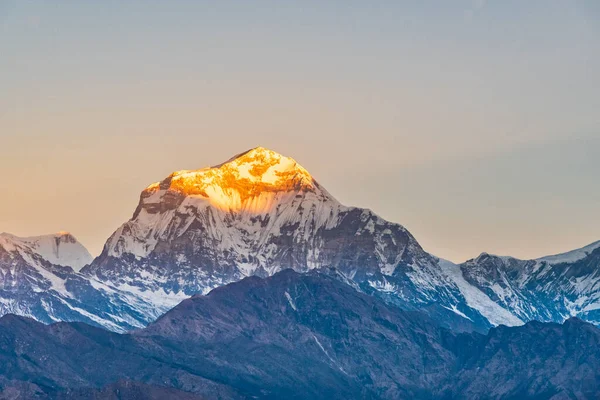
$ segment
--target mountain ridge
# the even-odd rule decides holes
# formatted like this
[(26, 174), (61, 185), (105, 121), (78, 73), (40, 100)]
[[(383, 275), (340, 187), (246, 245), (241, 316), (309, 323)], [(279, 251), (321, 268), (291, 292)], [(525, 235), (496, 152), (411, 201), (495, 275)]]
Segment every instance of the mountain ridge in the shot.
[[(600, 261), (595, 255), (597, 242), (568, 254), (568, 263), (559, 264), (548, 262), (564, 255), (528, 260), (495, 256), (485, 253), (460, 265), (441, 259), (427, 252), (404, 226), (385, 220), (371, 210), (341, 204), (293, 159), (258, 146), (239, 154), (220, 164), (196, 170), (177, 171), (144, 189), (132, 218), (116, 230), (107, 241), (101, 254), (79, 271), (62, 270), (31, 249), (29, 259), (22, 261), (23, 271), (33, 271), (40, 276), (32, 281), (28, 272), (20, 277), (23, 287), (13, 288), (6, 283), (13, 282), (10, 254), (0, 266), (0, 283), (5, 290), (4, 306), (0, 289), (0, 313), (15, 312), (38, 317), (41, 321), (50, 322), (51, 318), (81, 318), (87, 322), (98, 313), (105, 315), (96, 322), (118, 331), (141, 327), (187, 298), (253, 275), (265, 277), (288, 268), (301, 272), (334, 268), (342, 279), (364, 293), (374, 295), (405, 310), (422, 310), (449, 328), (484, 331), (499, 324), (519, 325), (533, 319), (560, 322), (574, 314), (600, 325), (600, 294), (595, 288)], [(74, 317), (71, 311), (63, 315), (46, 311), (47, 301), (25, 293), (47, 290), (57, 284), (51, 293), (58, 296), (59, 302), (77, 300), (77, 308), (92, 302), (94, 311), (83, 317)]]
[[(466, 320), (481, 331), (498, 324), (519, 325), (533, 318), (548, 321), (560, 321), (581, 311), (577, 308), (553, 310), (548, 298), (540, 300), (534, 291), (523, 293), (519, 301), (502, 301), (501, 295), (494, 281), (500, 274), (487, 276), (485, 268), (469, 268), (485, 258), (487, 253), (461, 264), (449, 263), (426, 252), (403, 225), (384, 220), (371, 210), (343, 205), (317, 183), (307, 171), (292, 159), (260, 147), (240, 154), (217, 166), (191, 171), (175, 172), (163, 181), (150, 185), (150, 192), (143, 192), (134, 216), (111, 236), (102, 255), (83, 271), (116, 287), (131, 286), (142, 292), (162, 289), (178, 298), (196, 293), (206, 293), (214, 288), (250, 275), (268, 276), (288, 267), (304, 273), (312, 269), (334, 267), (368, 293), (382, 297), (391, 303), (406, 309), (429, 309), (432, 314), (451, 325), (455, 323), (446, 311)], [(299, 170), (301, 184), (283, 184), (279, 181), (267, 191), (262, 191), (263, 176), (274, 166), (288, 166), (296, 177)], [(543, 311), (523, 310), (528, 301)], [(173, 177), (182, 177), (185, 183), (173, 184)], [(212, 183), (220, 186), (207, 191)], [(252, 196), (238, 194), (238, 189)], [(544, 260), (538, 265), (548, 265)]]

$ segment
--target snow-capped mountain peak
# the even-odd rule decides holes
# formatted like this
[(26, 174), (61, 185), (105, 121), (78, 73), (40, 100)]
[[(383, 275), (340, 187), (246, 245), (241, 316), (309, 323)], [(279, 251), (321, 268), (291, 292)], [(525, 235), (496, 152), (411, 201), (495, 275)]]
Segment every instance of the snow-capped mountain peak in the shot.
[[(252, 212), (256, 214), (268, 212), (273, 203), (273, 198), (278, 194), (306, 192), (322, 192), (313, 177), (293, 159), (261, 147), (257, 147), (234, 157), (226, 162), (215, 166), (196, 170), (185, 170), (175, 172), (163, 181), (155, 183), (147, 187), (142, 194), (142, 198), (145, 204), (166, 203), (176, 204), (187, 196), (206, 200), (213, 206), (225, 211), (237, 212), (242, 211)], [(323, 193), (327, 197), (331, 197)]]
[(61, 231), (55, 234), (29, 237), (20, 237), (7, 233), (0, 234), (0, 245), (7, 251), (13, 251), (26, 252), (30, 254), (35, 254), (52, 264), (62, 266), (68, 266), (78, 271), (86, 265), (92, 262), (93, 258), (88, 251), (73, 235), (68, 232)]
[(117, 257), (127, 253), (139, 257), (147, 257), (160, 242), (171, 242), (189, 231), (192, 224), (201, 224), (208, 230), (202, 235), (215, 241), (215, 245), (225, 251), (249, 251), (263, 244), (268, 236), (278, 236), (281, 227), (296, 223), (302, 225), (298, 231), (304, 231), (309, 236), (310, 232), (337, 221), (340, 212), (346, 209), (315, 181), (308, 171), (291, 158), (261, 147), (257, 147), (234, 157), (222, 164), (197, 170), (188, 170), (175, 172), (165, 179), (149, 186), (142, 192), (139, 204), (131, 220), (122, 226), (108, 241), (104, 251), (109, 255)]
[(235, 156), (226, 162), (209, 168), (213, 170), (217, 169), (221, 171), (221, 177), (231, 172), (238, 180), (246, 179), (255, 184), (263, 184), (271, 186), (275, 189), (285, 190), (289, 189), (290, 184), (298, 184), (300, 187), (309, 188), (313, 187), (314, 180), (307, 170), (305, 169), (293, 159), (268, 149), (261, 147), (257, 147)]

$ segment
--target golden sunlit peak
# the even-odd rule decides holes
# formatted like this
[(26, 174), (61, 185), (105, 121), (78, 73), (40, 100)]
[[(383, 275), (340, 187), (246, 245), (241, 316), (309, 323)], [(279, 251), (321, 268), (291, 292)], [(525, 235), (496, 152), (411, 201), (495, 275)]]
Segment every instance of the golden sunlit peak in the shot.
[(292, 158), (284, 156), (278, 153), (263, 147), (256, 147), (246, 152), (239, 154), (225, 163), (217, 166), (216, 169), (229, 168), (237, 170), (240, 174), (240, 178), (246, 178), (250, 180), (270, 184), (274, 184), (287, 178), (305, 179), (310, 182), (312, 181), (312, 176)]
[(293, 159), (262, 147), (257, 147), (237, 155), (224, 163), (215, 166), (197, 170), (184, 170), (175, 172), (161, 182), (150, 185), (144, 192), (143, 197), (147, 197), (160, 190), (182, 194), (188, 196), (200, 196), (206, 198), (219, 208), (228, 209), (239, 209), (247, 206), (247, 200), (272, 193), (287, 192), (314, 191), (316, 185), (311, 175)]

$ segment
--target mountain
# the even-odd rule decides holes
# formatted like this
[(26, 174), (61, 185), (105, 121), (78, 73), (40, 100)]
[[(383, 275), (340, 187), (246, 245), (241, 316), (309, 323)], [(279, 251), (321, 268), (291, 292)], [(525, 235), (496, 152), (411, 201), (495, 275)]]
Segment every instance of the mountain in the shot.
[(91, 263), (94, 260), (85, 247), (76, 240), (74, 236), (67, 232), (60, 232), (54, 235), (50, 235), (31, 237), (19, 237), (6, 233), (0, 233), (0, 245), (6, 250), (10, 251), (19, 250), (21, 254), (25, 254), (31, 258), (40, 257), (52, 264), (60, 266), (70, 267), (77, 272), (86, 265)]
[(276, 398), (380, 398), (416, 398), (445, 376), (447, 366), (452, 364), (454, 355), (442, 345), (445, 332), (420, 313), (402, 311), (396, 307), (387, 305), (375, 297), (360, 293), (338, 280), (334, 273), (330, 276), (312, 271), (301, 275), (291, 270), (285, 270), (265, 279), (254, 277), (216, 289), (206, 296), (198, 295), (183, 302), (136, 335), (146, 337), (159, 337), (174, 342), (209, 348), (218, 357), (220, 366), (225, 366), (228, 385), (244, 388), (257, 396), (268, 387), (266, 396)]
[(517, 326), (532, 320), (561, 322), (574, 315), (598, 325), (600, 304), (597, 286), (600, 242), (569, 253), (529, 261), (484, 254), (459, 265), (438, 258), (426, 252), (403, 226), (384, 220), (370, 210), (342, 205), (294, 160), (258, 146), (221, 164), (198, 170), (177, 172), (145, 189), (133, 216), (108, 239), (101, 255), (95, 259), (68, 233), (25, 239), (2, 233), (0, 240), (0, 315), (11, 312), (43, 321), (82, 321), (120, 332), (144, 326), (188, 297), (251, 276), (266, 277), (287, 268), (304, 273), (314, 270), (337, 269), (339, 278), (362, 292), (376, 296), (405, 310), (421, 310), (440, 325), (459, 331), (485, 331), (497, 325)]
[(11, 313), (30, 317), (42, 322), (48, 323), (60, 321), (79, 321), (98, 326), (103, 326), (116, 331), (121, 331), (144, 326), (160, 314), (154, 308), (151, 303), (128, 292), (119, 291), (77, 272), (86, 264), (91, 263), (92, 258), (87, 250), (69, 233), (62, 232), (58, 234), (25, 238), (4, 233), (0, 235), (0, 315)]
[[(339, 370), (349, 382), (344, 385), (352, 391), (347, 398), (356, 397), (357, 390), (365, 390), (357, 397), (390, 398), (596, 398), (600, 377), (597, 367), (600, 363), (600, 329), (575, 318), (568, 319), (563, 324), (531, 322), (519, 327), (502, 326), (491, 329), (487, 335), (472, 333), (452, 334), (419, 312), (404, 312), (375, 298), (358, 293), (331, 276), (313, 272), (301, 275), (287, 269), (267, 279), (252, 278), (214, 290), (207, 296), (197, 296), (185, 301), (138, 334), (143, 336), (168, 338), (170, 342), (205, 343), (218, 355), (228, 354), (228, 362), (249, 365), (260, 370), (265, 377), (277, 377), (265, 385), (282, 385), (283, 379), (277, 369), (282, 367), (291, 377), (289, 384), (293, 389), (315, 369), (319, 358), (327, 363), (332, 371)], [(315, 386), (324, 398), (323, 383)], [(283, 353), (292, 355), (287, 365)]]
[[(101, 255), (81, 272), (111, 287), (146, 297), (161, 313), (166, 311), (185, 298), (249, 276), (269, 276), (288, 267), (300, 272), (333, 267), (356, 284), (359, 290), (379, 297), (406, 310), (422, 310), (444, 326), (459, 330), (485, 331), (492, 326), (502, 325), (515, 326), (533, 320), (561, 322), (574, 315), (597, 323), (594, 309), (600, 308), (594, 287), (598, 257), (589, 256), (598, 244), (565, 255), (529, 261), (485, 255), (459, 265), (438, 258), (426, 252), (403, 226), (384, 220), (370, 210), (342, 205), (293, 159), (259, 146), (216, 166), (192, 171), (179, 171), (145, 189), (133, 217), (116, 231), (107, 242)], [(580, 271), (587, 262), (586, 277), (558, 270)]]
[(597, 399), (600, 385), (600, 374), (597, 368), (599, 359), (600, 329), (577, 318), (570, 318), (561, 324), (532, 321), (520, 327), (510, 327), (502, 326), (491, 329), (488, 335), (461, 336), (458, 341), (464, 350), (457, 353), (461, 360), (461, 366), (456, 375), (446, 382), (442, 391), (448, 398), (554, 399)]
[(460, 266), (463, 277), (469, 284), (485, 293), (495, 302), (523, 321), (537, 320), (561, 322), (566, 319), (575, 316), (596, 324), (600, 324), (600, 242), (596, 242), (581, 249), (562, 254), (540, 258), (535, 260), (521, 260), (510, 257), (501, 257), (484, 253), (472, 260), (466, 262)]
[(426, 310), (444, 324), (461, 329), (486, 329), (495, 324), (522, 322), (481, 294), (479, 301), (485, 303), (485, 316), (479, 310), (469, 306), (464, 294), (453, 278), (441, 267), (438, 259), (424, 251), (412, 235), (401, 225), (385, 221), (370, 210), (342, 205), (293, 159), (260, 147), (238, 155), (220, 165), (193, 171), (179, 171), (145, 189), (133, 217), (116, 231), (107, 242), (101, 255), (81, 272), (112, 287), (133, 292), (155, 300), (156, 308), (165, 311), (182, 299), (249, 276), (265, 277), (287, 268), (300, 272), (332, 267), (356, 283), (362, 291), (380, 296), (402, 308)]
[(600, 330), (580, 320), (570, 319), (563, 324), (531, 322), (521, 326), (492, 328), (486, 336), (478, 333), (456, 333), (439, 327), (420, 311), (404, 311), (377, 298), (357, 291), (341, 281), (333, 270), (300, 274), (287, 269), (268, 278), (251, 277), (186, 300), (145, 329), (127, 334), (117, 334), (80, 323), (58, 323), (47, 326), (26, 318), (9, 315), (0, 319), (0, 397), (53, 398), (85, 398), (107, 394), (106, 398), (121, 390), (137, 393), (146, 389), (149, 396), (184, 396), (183, 392), (205, 398), (376, 399), (426, 399), (595, 398), (600, 379)]
[(189, 372), (173, 360), (162, 361), (161, 349), (157, 349), (158, 344), (138, 342), (134, 337), (114, 333), (79, 322), (45, 325), (25, 317), (18, 317), (10, 314), (0, 318), (0, 398), (74, 398), (103, 393), (123, 385), (125, 381), (143, 383), (146, 389), (169, 386), (167, 380), (171, 380), (171, 386), (178, 385), (186, 391), (202, 392), (207, 398), (218, 398), (237, 399), (241, 397), (233, 390)]

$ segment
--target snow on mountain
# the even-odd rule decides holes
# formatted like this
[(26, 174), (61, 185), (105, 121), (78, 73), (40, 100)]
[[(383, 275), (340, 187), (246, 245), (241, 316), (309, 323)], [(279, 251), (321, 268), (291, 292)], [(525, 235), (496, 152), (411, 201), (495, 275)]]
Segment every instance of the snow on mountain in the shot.
[(561, 322), (575, 316), (596, 324), (600, 324), (600, 241), (583, 248), (559, 255), (545, 257), (535, 260), (521, 260), (510, 257), (499, 257), (485, 253), (460, 265), (463, 277), (471, 286), (477, 288), (498, 304), (523, 321), (531, 320)]
[(78, 271), (86, 265), (92, 262), (93, 258), (85, 247), (76, 240), (74, 236), (67, 232), (60, 232), (56, 234), (31, 237), (19, 237), (6, 233), (0, 234), (0, 245), (6, 248), (10, 248), (19, 249), (25, 252), (37, 254), (52, 264), (71, 267), (73, 270)]
[(0, 316), (10, 313), (33, 318), (46, 323), (61, 321), (82, 321), (93, 325), (102, 326), (115, 331), (121, 331), (143, 326), (160, 314), (152, 302), (130, 292), (119, 291), (103, 283), (80, 274), (73, 268), (78, 269), (93, 261), (88, 251), (69, 233), (23, 238), (4, 233), (0, 237)]
[(600, 240), (582, 248), (564, 253), (550, 256), (545, 256), (536, 260), (541, 263), (546, 263), (551, 265), (563, 263), (572, 263), (576, 262), (585, 258), (596, 249), (600, 248)]
[(197, 293), (207, 293), (212, 289), (251, 275), (268, 276), (288, 267), (300, 272), (332, 267), (364, 291), (405, 309), (425, 309), (450, 326), (455, 326), (454, 316), (467, 320), (480, 328), (498, 325), (520, 325), (532, 319), (561, 322), (568, 317), (576, 315), (593, 322), (600, 319), (598, 262), (592, 257), (589, 265), (582, 266), (600, 247), (600, 242), (568, 254), (527, 261), (481, 253), (479, 257), (459, 265), (440, 260), (424, 251), (412, 235), (401, 225), (385, 221), (370, 210), (342, 205), (293, 159), (259, 147), (238, 155), (220, 165), (192, 171), (179, 171), (145, 189), (132, 219), (116, 231), (108, 241), (101, 255), (83, 272), (120, 290), (131, 290), (155, 300), (157, 307), (166, 308), (163, 299), (177, 299)]
[[(160, 241), (182, 235), (200, 215), (209, 215), (216, 219), (209, 225), (213, 230), (209, 234), (218, 241), (217, 245), (224, 250), (232, 249), (247, 256), (254, 245), (261, 245), (266, 234), (277, 235), (281, 225), (305, 221), (301, 211), (311, 212), (313, 229), (334, 223), (344, 208), (313, 180), (309, 173), (293, 160), (262, 148), (256, 148), (217, 166), (194, 171), (177, 171), (163, 181), (151, 185), (143, 191), (140, 203), (133, 219), (121, 227), (110, 239), (106, 249), (109, 256), (118, 257), (126, 253), (140, 258), (149, 256)], [(305, 240), (310, 232), (310, 227), (304, 226)], [(229, 229), (230, 236), (222, 234)]]
[(453, 263), (447, 260), (440, 259), (439, 263), (443, 270), (455, 283), (464, 297), (468, 306), (477, 310), (494, 326), (500, 325), (515, 326), (522, 325), (523, 321), (506, 309), (494, 301), (480, 289), (476, 286), (469, 283), (465, 279), (459, 265)]

